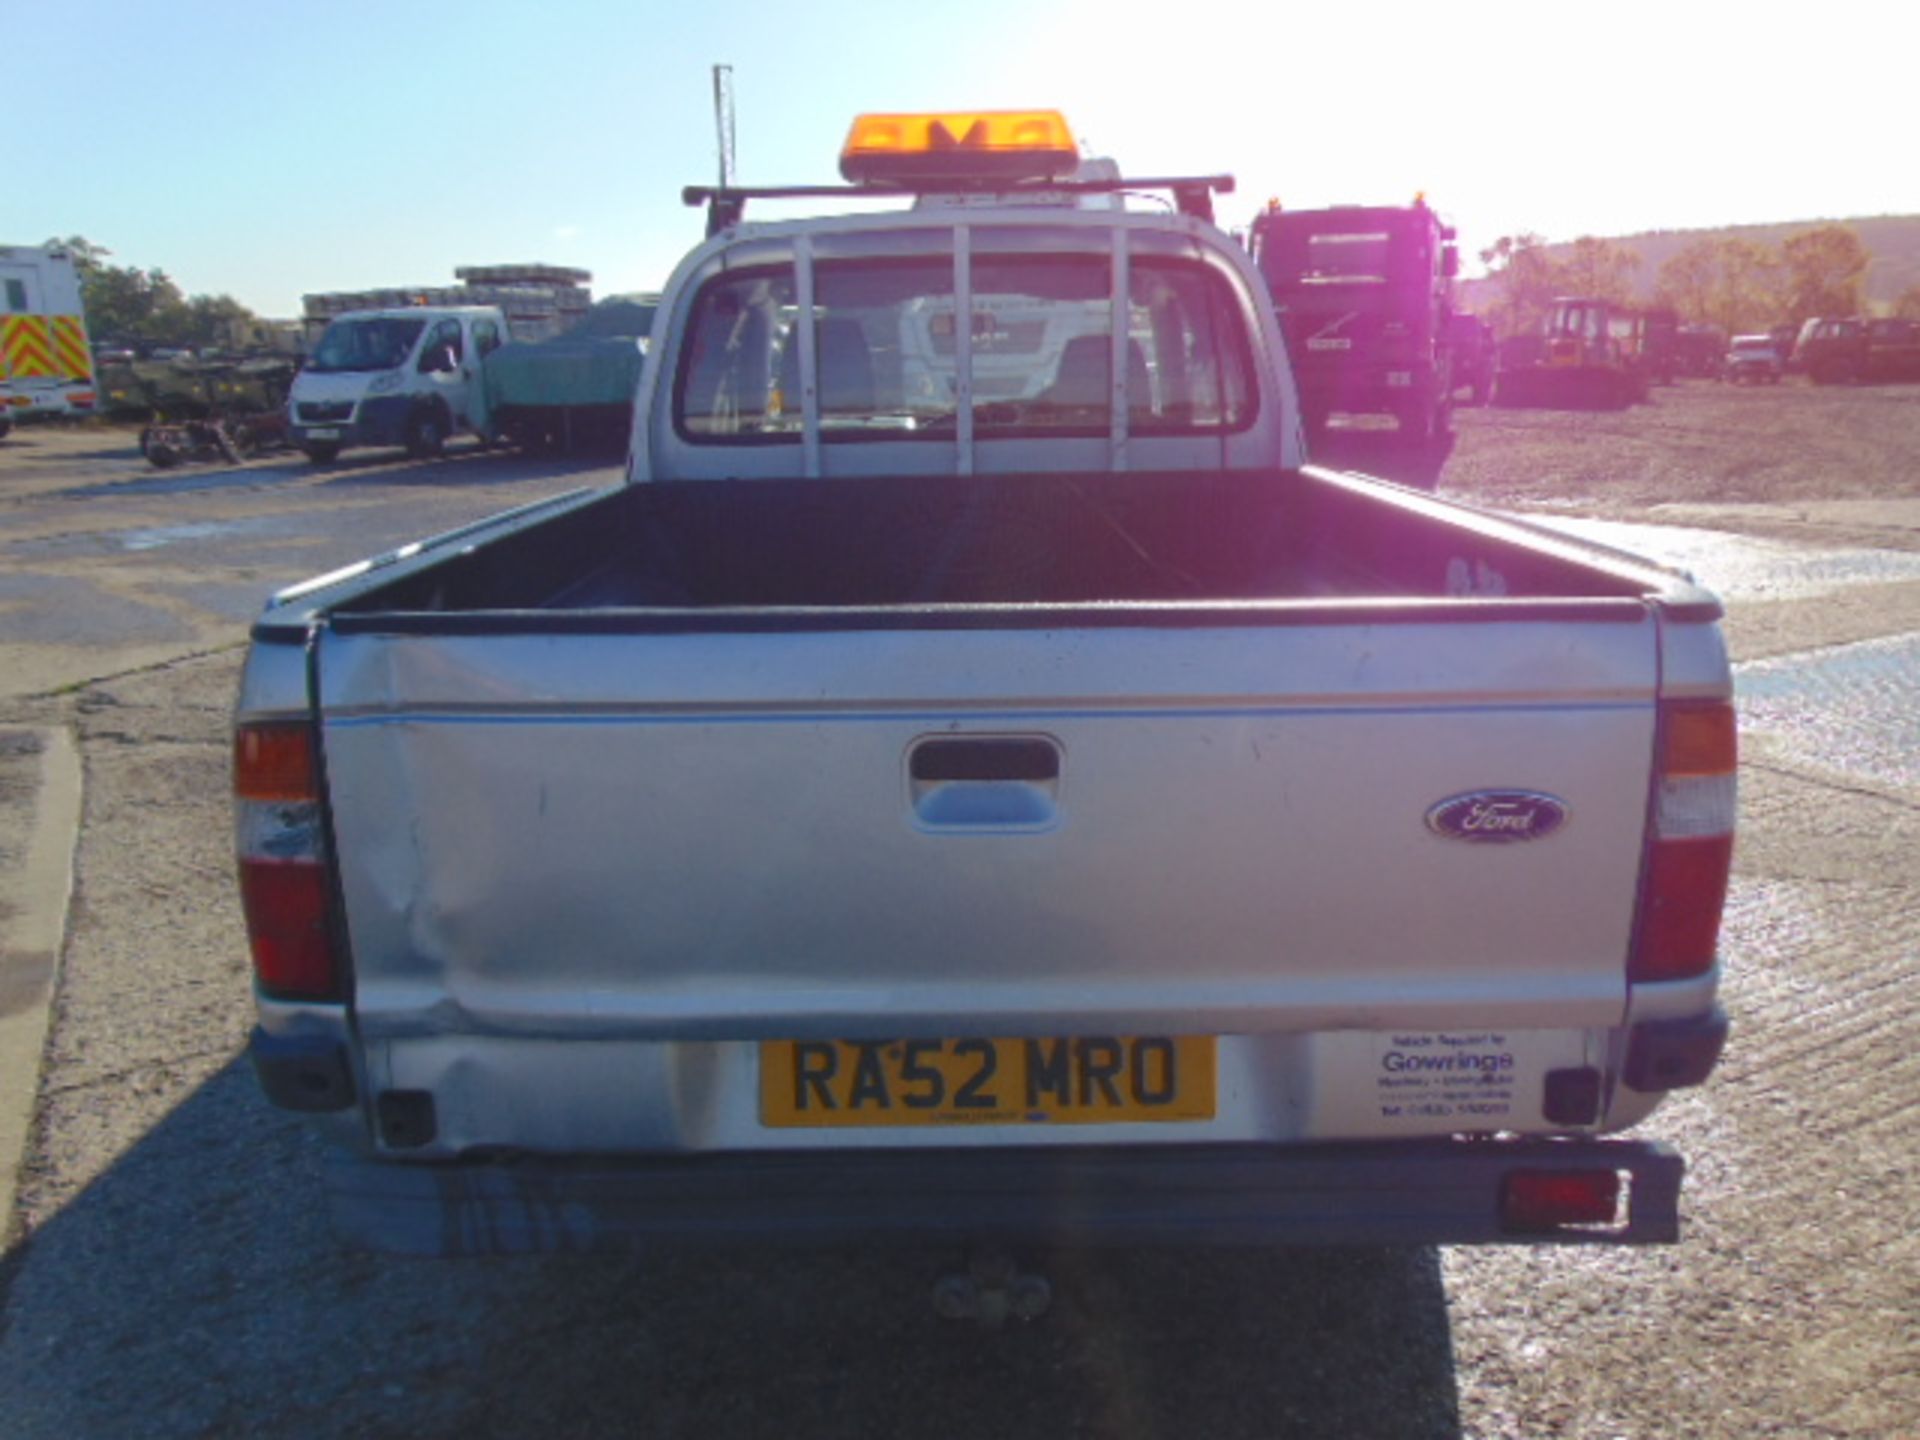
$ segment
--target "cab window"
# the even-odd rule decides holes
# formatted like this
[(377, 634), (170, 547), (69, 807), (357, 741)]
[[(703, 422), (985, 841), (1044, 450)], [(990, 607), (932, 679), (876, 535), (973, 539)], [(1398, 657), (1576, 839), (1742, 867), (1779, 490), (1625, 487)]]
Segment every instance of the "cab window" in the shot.
[(417, 366), (418, 373), (429, 373), (436, 369), (443, 351), (450, 350), (456, 367), (464, 356), (460, 322), (456, 319), (443, 319), (435, 325), (422, 348)]
[(797, 399), (775, 389), (775, 376), (796, 305), (793, 277), (786, 268), (734, 272), (709, 282), (698, 295), (683, 347), (676, 396), (676, 424), (688, 438), (728, 439), (761, 436), (798, 438), (799, 410)]
[[(1108, 433), (1113, 395), (1112, 266), (1107, 255), (986, 255), (973, 256), (968, 332), (975, 438)], [(951, 259), (827, 261), (816, 266), (812, 317), (821, 440), (829, 443), (877, 439), (951, 439), (956, 431), (961, 343)], [(1130, 433), (1176, 435), (1244, 428), (1253, 418), (1252, 349), (1224, 278), (1197, 261), (1136, 257), (1131, 264), (1124, 355)], [(791, 270), (781, 267), (729, 273), (709, 282), (696, 298), (677, 382), (676, 423), (685, 437), (798, 441), (803, 424), (799, 363), (800, 317)]]
[(500, 346), (502, 342), (497, 324), (489, 319), (479, 319), (472, 324), (475, 349), (478, 357), (482, 359)]

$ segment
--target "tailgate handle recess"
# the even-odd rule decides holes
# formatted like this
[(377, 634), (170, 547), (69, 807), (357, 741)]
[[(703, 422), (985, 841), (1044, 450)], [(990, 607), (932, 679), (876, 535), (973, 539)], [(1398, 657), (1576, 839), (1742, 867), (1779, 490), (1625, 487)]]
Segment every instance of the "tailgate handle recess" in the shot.
[(1049, 830), (1057, 824), (1061, 749), (1050, 737), (1022, 737), (941, 737), (919, 740), (908, 753), (909, 801), (915, 824), (924, 830), (990, 832)]
[(1038, 738), (968, 738), (925, 740), (913, 747), (910, 762), (912, 779), (919, 783), (962, 782), (1022, 782), (1039, 785), (1057, 780), (1060, 769), (1060, 751), (1054, 741)]

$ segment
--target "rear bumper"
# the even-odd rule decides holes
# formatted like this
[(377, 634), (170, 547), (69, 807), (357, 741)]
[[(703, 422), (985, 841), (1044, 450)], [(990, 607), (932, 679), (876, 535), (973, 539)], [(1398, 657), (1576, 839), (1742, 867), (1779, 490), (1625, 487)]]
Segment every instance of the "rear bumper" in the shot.
[[(733, 1154), (636, 1160), (516, 1160), (406, 1165), (335, 1152), (327, 1165), (336, 1232), (350, 1246), (398, 1254), (462, 1256), (633, 1250), (668, 1242), (871, 1243), (875, 1241), (1095, 1245), (1449, 1244), (1508, 1243), (1642, 1244), (1675, 1241), (1683, 1160), (1662, 1144), (1612, 1140), (1440, 1140), (1299, 1146), (1178, 1146), (1111, 1149)], [(1610, 1227), (1521, 1231), (1502, 1224), (1500, 1197), (1516, 1171), (1597, 1170), (1629, 1174), (1620, 1222)]]
[(39, 389), (21, 389), (0, 397), (9, 420), (63, 416), (71, 411), (65, 396), (57, 390)]

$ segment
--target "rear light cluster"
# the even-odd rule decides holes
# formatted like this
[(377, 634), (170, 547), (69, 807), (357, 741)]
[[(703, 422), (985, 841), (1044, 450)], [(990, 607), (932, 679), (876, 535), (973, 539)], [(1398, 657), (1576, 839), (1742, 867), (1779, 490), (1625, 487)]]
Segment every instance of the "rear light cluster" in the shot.
[(1737, 744), (1734, 711), (1730, 701), (1662, 703), (1659, 714), (1655, 786), (1647, 859), (1642, 882), (1629, 975), (1635, 981), (1679, 980), (1699, 976), (1712, 969), (1731, 865), (1735, 817)]
[(1503, 1228), (1514, 1233), (1548, 1233), (1564, 1227), (1603, 1228), (1621, 1224), (1622, 1183), (1620, 1173), (1610, 1169), (1514, 1170), (1506, 1176), (1501, 1190), (1500, 1209)]
[(343, 977), (332, 932), (332, 902), (323, 842), (318, 772), (311, 727), (302, 721), (241, 724), (235, 734), (234, 779), (240, 887), (256, 977), (262, 992), (277, 998), (340, 999)]

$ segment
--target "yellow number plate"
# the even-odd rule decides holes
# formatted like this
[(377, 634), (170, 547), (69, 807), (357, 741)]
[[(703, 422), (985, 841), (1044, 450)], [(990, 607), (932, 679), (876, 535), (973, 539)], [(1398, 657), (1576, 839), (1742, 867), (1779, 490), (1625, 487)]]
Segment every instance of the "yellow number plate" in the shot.
[(1066, 1038), (873, 1041), (774, 1041), (761, 1044), (761, 1121), (769, 1127), (1192, 1122), (1212, 1119), (1216, 1111), (1216, 1044), (1212, 1036)]

